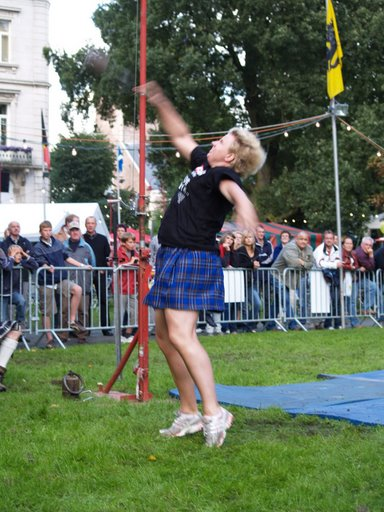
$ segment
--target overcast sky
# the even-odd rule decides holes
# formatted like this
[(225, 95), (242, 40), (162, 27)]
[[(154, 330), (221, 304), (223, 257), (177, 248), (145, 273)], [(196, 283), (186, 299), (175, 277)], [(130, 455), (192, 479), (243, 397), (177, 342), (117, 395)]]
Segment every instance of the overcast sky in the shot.
[[(64, 50), (70, 53), (74, 53), (80, 48), (86, 44), (94, 44), (98, 46), (102, 46), (102, 41), (98, 30), (93, 23), (91, 17), (99, 4), (108, 3), (108, 0), (50, 0), (50, 21), (49, 42), (52, 49), (57, 50)], [(65, 125), (61, 120), (60, 113), (60, 104), (65, 101), (66, 96), (61, 90), (58, 78), (51, 65), (50, 74), (50, 81), (51, 85), (50, 94), (49, 137), (49, 142), (54, 145), (58, 140), (59, 134), (68, 135)]]

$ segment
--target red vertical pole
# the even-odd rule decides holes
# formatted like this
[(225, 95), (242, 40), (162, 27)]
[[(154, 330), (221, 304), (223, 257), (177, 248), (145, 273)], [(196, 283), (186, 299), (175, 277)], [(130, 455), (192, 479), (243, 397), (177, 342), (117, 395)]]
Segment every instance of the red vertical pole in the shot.
[[(139, 145), (140, 158), (139, 167), (140, 171), (139, 188), (139, 205), (140, 221), (145, 211), (145, 154), (146, 132), (146, 98), (145, 94), (140, 94), (139, 111), (139, 134), (140, 138)], [(141, 0), (140, 23), (140, 85), (144, 85), (146, 82), (146, 17), (147, 13), (146, 8), (146, 0)], [(140, 236), (140, 246), (144, 245), (145, 239), (144, 240), (145, 231), (141, 232), (141, 228), (144, 228), (144, 222), (139, 222)]]
[[(145, 220), (146, 216), (145, 205), (145, 172), (146, 150), (146, 95), (140, 95), (139, 110), (139, 168), (140, 172), (139, 185), (139, 199), (138, 203), (140, 246), (139, 287), (138, 300), (139, 298), (138, 333), (139, 357), (137, 373), (138, 381), (138, 399), (141, 401), (148, 400), (152, 397), (149, 391), (149, 368), (148, 345), (148, 308), (143, 304), (143, 300), (148, 290), (149, 267), (148, 262), (148, 252), (145, 247)], [(140, 85), (146, 84), (146, 50), (147, 28), (147, 7), (146, 0), (141, 0), (140, 21)]]

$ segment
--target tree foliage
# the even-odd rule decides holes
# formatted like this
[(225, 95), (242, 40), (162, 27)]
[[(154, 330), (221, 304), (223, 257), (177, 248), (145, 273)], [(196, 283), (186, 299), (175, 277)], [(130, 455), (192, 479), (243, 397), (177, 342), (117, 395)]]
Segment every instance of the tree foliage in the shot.
[(138, 196), (133, 189), (128, 189), (126, 190), (120, 190), (120, 222), (124, 224), (129, 227), (136, 229), (138, 228), (138, 218), (137, 214), (138, 204)]
[[(195, 133), (225, 131), (236, 123), (256, 127), (286, 122), (324, 113), (330, 104), (326, 94), (325, 26), (325, 4), (323, 0), (241, 0), (235, 3), (230, 0), (148, 0), (147, 76), (161, 83)], [(261, 217), (280, 221), (294, 218), (299, 222), (306, 219), (312, 229), (335, 228), (335, 199), (332, 142), (330, 120), (325, 120), (320, 129), (313, 127), (290, 133), (289, 138), (279, 137), (265, 139), (264, 144), (268, 152), (267, 164), (257, 179), (257, 183), (249, 182), (248, 186), (257, 204)], [(129, 86), (136, 80), (138, 17), (139, 2), (135, 0), (115, 0), (97, 9), (93, 18), (109, 48), (110, 63), (106, 72), (100, 76), (93, 75), (83, 65), (86, 49), (80, 49), (73, 57), (46, 49), (46, 55), (53, 63), (68, 95), (67, 116), (74, 108), (84, 113), (93, 103), (104, 117), (110, 116), (115, 107), (123, 110), (127, 124), (136, 122), (137, 104)], [(333, 0), (344, 54), (343, 74), (346, 90), (337, 99), (350, 105), (349, 122), (378, 142), (384, 139), (383, 115), (384, 103), (384, 40), (381, 33), (384, 21), (383, 0)], [(376, 150), (340, 125), (338, 144), (342, 224), (345, 229), (359, 230), (369, 214), (384, 203), (381, 194), (383, 178), (379, 162), (373, 162)], [(173, 152), (157, 145), (154, 157), (160, 182), (166, 189), (173, 189), (185, 167), (180, 165)], [(210, 143), (208, 136), (199, 138), (200, 143)]]
[[(138, 229), (138, 218), (136, 214), (137, 206), (137, 194), (131, 189), (120, 190), (120, 222), (131, 228)], [(109, 203), (108, 199), (116, 199), (117, 195), (116, 190), (110, 190), (107, 195), (98, 201), (105, 220), (111, 232), (113, 231), (113, 223), (114, 211), (117, 207), (117, 203)], [(118, 222), (118, 215), (116, 209), (116, 222)]]
[[(51, 159), (52, 167), (50, 175), (51, 181), (51, 191), (52, 199), (56, 202), (101, 202), (106, 190), (110, 186), (115, 166), (115, 155), (113, 147), (106, 141), (104, 136), (100, 134), (79, 133), (68, 139), (62, 138), (52, 154)], [(75, 147), (76, 155), (72, 155)]]

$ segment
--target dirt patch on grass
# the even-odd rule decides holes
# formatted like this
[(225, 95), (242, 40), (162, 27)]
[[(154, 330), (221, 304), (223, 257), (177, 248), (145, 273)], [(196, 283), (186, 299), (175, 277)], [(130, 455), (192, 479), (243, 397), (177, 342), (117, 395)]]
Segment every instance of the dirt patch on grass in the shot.
[[(270, 417), (248, 418), (244, 421), (245, 430), (251, 431), (260, 435), (268, 435), (272, 431), (275, 436), (282, 438), (291, 437), (293, 433), (296, 435), (310, 437), (319, 436), (324, 437), (333, 436), (344, 430), (345, 426), (342, 422), (323, 420), (319, 418), (311, 418), (309, 422), (303, 423), (301, 418), (296, 418), (284, 413), (277, 412), (275, 417)], [(359, 427), (363, 433), (370, 430), (368, 427), (363, 428)]]

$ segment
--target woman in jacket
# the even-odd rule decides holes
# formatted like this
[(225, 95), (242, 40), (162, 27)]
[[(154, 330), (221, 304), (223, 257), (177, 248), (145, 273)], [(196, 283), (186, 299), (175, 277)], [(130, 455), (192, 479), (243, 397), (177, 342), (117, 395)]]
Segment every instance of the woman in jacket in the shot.
[(344, 285), (343, 293), (345, 300), (345, 310), (350, 319), (351, 327), (356, 327), (360, 324), (356, 315), (357, 287), (355, 272), (358, 268), (358, 261), (354, 249), (353, 239), (347, 236), (343, 238), (342, 247), (342, 259), (344, 274), (343, 287)]
[(244, 323), (244, 330), (248, 332), (256, 332), (257, 323), (261, 302), (257, 289), (254, 283), (255, 279), (255, 274), (260, 266), (255, 248), (255, 235), (249, 230), (243, 232), (242, 246), (235, 251), (234, 266), (245, 269), (246, 301), (243, 305), (243, 320), (250, 320)]

